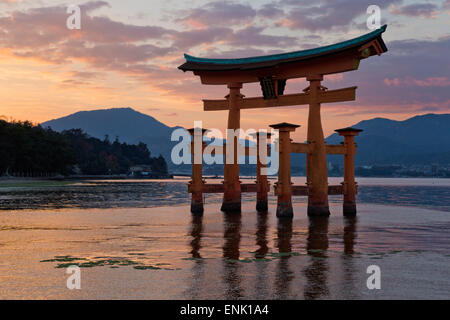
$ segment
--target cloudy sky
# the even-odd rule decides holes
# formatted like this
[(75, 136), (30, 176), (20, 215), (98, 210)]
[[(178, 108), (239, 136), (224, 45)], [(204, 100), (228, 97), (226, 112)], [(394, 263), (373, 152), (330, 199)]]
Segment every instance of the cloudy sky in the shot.
[[(116, 107), (130, 107), (150, 115), (167, 124), (193, 127), (193, 120), (203, 120), (205, 127), (225, 128), (227, 112), (202, 112), (201, 98), (222, 98), (227, 94), (225, 86), (202, 86), (196, 76), (176, 69), (183, 61), (183, 52), (204, 57), (243, 57), (299, 50), (330, 44), (368, 33), (366, 8), (373, 3), (382, 9), (382, 24), (388, 24), (388, 30), (383, 36), (389, 49), (389, 53), (362, 61), (359, 71), (326, 77), (324, 85), (331, 89), (358, 85), (357, 102), (323, 105), (324, 130), (327, 135), (337, 128), (347, 126), (362, 120), (380, 116), (401, 120), (418, 114), (450, 112), (450, 1), (404, 0), (254, 0), (242, 1), (158, 0), (60, 1), (56, 0), (0, 0), (0, 116), (36, 122), (57, 118), (77, 111)], [(265, 128), (271, 123), (285, 121), (305, 125), (307, 121), (307, 107), (290, 107), (286, 108), (250, 110), (242, 111), (242, 127), (247, 128)], [(66, 28), (67, 7), (72, 4), (81, 5), (81, 30), (70, 30)], [(302, 80), (288, 82), (287, 93), (300, 92), (308, 85)], [(244, 86), (243, 93), (247, 96), (260, 95), (257, 84)], [(302, 127), (295, 138), (303, 139), (307, 128)]]

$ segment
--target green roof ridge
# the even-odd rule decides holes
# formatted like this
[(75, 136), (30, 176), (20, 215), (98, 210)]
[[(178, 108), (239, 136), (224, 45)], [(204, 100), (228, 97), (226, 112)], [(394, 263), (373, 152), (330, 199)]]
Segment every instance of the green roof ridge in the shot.
[(262, 56), (244, 58), (224, 59), (218, 59), (202, 58), (196, 57), (186, 54), (184, 56), (187, 62), (215, 64), (227, 64), (231, 65), (235, 64), (258, 63), (263, 62), (274, 61), (282, 59), (287, 59), (319, 54), (343, 48), (360, 43), (378, 36), (385, 32), (387, 25), (383, 25), (382, 27), (364, 35), (355, 38), (331, 45), (324, 46), (316, 48), (292, 52)]

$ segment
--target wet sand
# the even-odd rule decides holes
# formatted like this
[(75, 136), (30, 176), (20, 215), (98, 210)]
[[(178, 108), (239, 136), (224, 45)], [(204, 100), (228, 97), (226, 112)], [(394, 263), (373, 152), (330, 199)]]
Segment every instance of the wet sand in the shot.
[[(5, 299), (450, 299), (450, 221), (448, 212), (415, 208), (360, 204), (357, 219), (344, 219), (340, 206), (332, 207), (332, 216), (328, 219), (308, 219), (305, 204), (296, 204), (294, 221), (277, 221), (272, 205), (268, 214), (258, 214), (253, 210), (254, 203), (247, 202), (241, 215), (223, 215), (215, 203), (209, 204), (203, 217), (192, 217), (187, 206), (150, 208), (77, 209), (0, 211), (0, 298)], [(66, 289), (66, 266), (75, 264), (81, 266), (81, 290)], [(368, 290), (366, 268), (371, 265), (378, 265), (381, 269), (381, 290)]]

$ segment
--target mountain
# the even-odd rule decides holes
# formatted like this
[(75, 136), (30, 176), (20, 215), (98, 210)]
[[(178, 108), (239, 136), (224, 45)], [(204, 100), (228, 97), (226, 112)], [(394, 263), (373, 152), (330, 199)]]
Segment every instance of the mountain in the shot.
[[(357, 165), (384, 164), (427, 164), (438, 163), (445, 164), (450, 163), (450, 114), (425, 114), (402, 121), (398, 121), (382, 118), (377, 118), (362, 121), (352, 126), (353, 127), (364, 130), (355, 140), (358, 145), (358, 153), (355, 160)], [(333, 134), (326, 139), (327, 143), (334, 144), (338, 144), (344, 140), (337, 134)], [(333, 156), (332, 159), (337, 159), (337, 156)]]
[[(356, 165), (362, 165), (415, 164), (450, 163), (450, 114), (427, 114), (418, 116), (402, 121), (398, 121), (382, 118), (376, 118), (359, 122), (351, 126), (364, 130), (355, 140), (358, 145), (358, 153), (356, 157)], [(170, 127), (150, 116), (141, 113), (129, 108), (112, 109), (78, 112), (69, 116), (42, 123), (44, 127), (50, 126), (53, 130), (60, 131), (79, 127), (92, 136), (103, 139), (107, 134), (112, 141), (117, 135), (120, 141), (135, 144), (141, 141), (146, 143), (153, 156), (163, 155), (166, 160), (171, 171), (189, 173), (190, 166), (175, 166), (170, 160), (171, 148), (178, 142), (171, 142), (170, 137), (173, 130), (181, 127)], [(300, 174), (304, 173), (305, 159), (304, 155), (294, 154), (292, 160), (293, 174)], [(205, 174), (222, 174), (224, 168), (220, 165), (205, 167)], [(333, 134), (326, 139), (327, 143), (338, 144), (343, 141), (343, 137)], [(343, 164), (343, 156), (328, 156), (330, 162)], [(242, 166), (242, 172), (250, 174), (254, 172), (253, 166)]]
[[(179, 142), (172, 142), (170, 138), (173, 131), (182, 127), (170, 127), (150, 116), (136, 111), (131, 108), (114, 108), (90, 111), (81, 111), (61, 118), (48, 121), (41, 124), (42, 127), (49, 127), (58, 132), (71, 129), (80, 129), (92, 136), (103, 140), (106, 135), (112, 140), (119, 136), (119, 141), (137, 145), (140, 141), (146, 143), (153, 157), (157, 157), (161, 154), (165, 159), (171, 172), (184, 173), (188, 174), (192, 171), (190, 165), (174, 165), (171, 160), (171, 154), (172, 148)], [(204, 167), (204, 173), (214, 175), (223, 173), (223, 165), (213, 165)], [(243, 172), (254, 173), (255, 169), (251, 166), (243, 165), (241, 169)], [(242, 140), (241, 143), (252, 144), (252, 142)], [(217, 145), (223, 144), (220, 140), (215, 140)]]
[(140, 142), (146, 143), (152, 155), (157, 157), (161, 154), (166, 160), (170, 168), (171, 167), (170, 156), (172, 146), (177, 143), (169, 141), (172, 131), (181, 127), (170, 127), (150, 116), (136, 111), (130, 108), (114, 108), (110, 109), (77, 112), (68, 116), (42, 123), (41, 126), (46, 127), (50, 127), (54, 130), (59, 132), (70, 129), (82, 129), (90, 135), (103, 140), (107, 134), (111, 141), (118, 137), (121, 142), (136, 144)]

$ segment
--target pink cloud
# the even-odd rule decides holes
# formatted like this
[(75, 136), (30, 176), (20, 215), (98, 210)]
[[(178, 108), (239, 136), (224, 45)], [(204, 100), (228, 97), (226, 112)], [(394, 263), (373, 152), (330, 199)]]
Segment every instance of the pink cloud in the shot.
[[(280, 2), (286, 5), (289, 9), (286, 14), (280, 17), (276, 24), (295, 30), (302, 30), (319, 31), (335, 29), (345, 29), (352, 25), (355, 19), (365, 14), (369, 3), (365, 1), (345, 0), (335, 1), (337, 0), (326, 0), (306, 1), (293, 0)], [(400, 2), (403, 0), (379, 0), (375, 3), (382, 9), (389, 7), (391, 4)]]
[(409, 5), (399, 6), (394, 6), (390, 9), (390, 13), (392, 14), (410, 16), (414, 17), (431, 18), (435, 18), (438, 13), (438, 7), (436, 4), (428, 3), (414, 3)]
[(400, 80), (397, 78), (390, 79), (386, 78), (385, 77), (384, 82), (387, 86), (398, 86), (400, 84)]
[(413, 79), (413, 81), (417, 86), (426, 87), (434, 86), (439, 87), (446, 87), (450, 86), (450, 80), (446, 77), (430, 77), (425, 80), (419, 80)]
[(343, 80), (344, 76), (342, 73), (338, 73), (340, 74), (334, 74), (328, 75), (326, 76), (326, 80), (333, 82), (339, 82)]
[(416, 79), (409, 77), (403, 79), (395, 78), (391, 79), (387, 78), (384, 79), (384, 83), (388, 86), (397, 86), (395, 87), (402, 86), (409, 87), (413, 86), (424, 87), (446, 87), (450, 86), (450, 80), (446, 77), (429, 77), (425, 79)]
[[(305, 36), (302, 43), (298, 36), (272, 35), (259, 25), (234, 23), (234, 29), (223, 21), (207, 25), (207, 21), (221, 12), (220, 6), (215, 4), (217, 12), (200, 15), (191, 15), (190, 19), (202, 23), (202, 28), (195, 27), (189, 30), (177, 30), (154, 26), (141, 26), (115, 21), (106, 16), (99, 17), (94, 15), (94, 11), (109, 5), (104, 1), (90, 1), (83, 5), (82, 30), (78, 31), (68, 30), (65, 25), (67, 17), (65, 6), (46, 7), (14, 12), (11, 16), (0, 18), (0, 50), (16, 57), (42, 60), (70, 68), (75, 64), (78, 70), (82, 63), (90, 73), (65, 73), (70, 79), (62, 84), (71, 85), (85, 85), (102, 81), (101, 73), (111, 71), (139, 80), (157, 94), (169, 96), (175, 101), (200, 103), (201, 98), (223, 97), (226, 93), (226, 87), (202, 86), (198, 78), (189, 73), (183, 73), (175, 68), (183, 62), (183, 52), (201, 52), (202, 56), (224, 57), (228, 58), (261, 55), (295, 50), (309, 42), (311, 46), (318, 46), (313, 42), (324, 42), (326, 38), (315, 35)], [(448, 98), (448, 57), (444, 53), (449, 51), (450, 37), (436, 41), (393, 41), (388, 44), (389, 52), (381, 57), (374, 57), (361, 65), (361, 70), (352, 73), (327, 76), (325, 85), (331, 89), (358, 85), (357, 102), (359, 109), (386, 106), (386, 112), (404, 110), (412, 105), (445, 109)], [(286, 1), (281, 8), (272, 15), (273, 19), (280, 19), (282, 11), (291, 12), (285, 16), (292, 21), (296, 17), (295, 10), (306, 6), (311, 13), (319, 14), (322, 7), (325, 16), (334, 12), (338, 20), (322, 21), (309, 27), (315, 30), (327, 30), (334, 26), (347, 26), (355, 15), (355, 10), (348, 13), (342, 10), (351, 6), (347, 0), (343, 1), (341, 9), (332, 1), (321, 0), (316, 4), (305, 5), (306, 1)], [(243, 13), (250, 21), (256, 12), (256, 18), (264, 14), (253, 8)], [(298, 92), (304, 84), (290, 81), (287, 88)], [(227, 4), (229, 15), (240, 6)], [(384, 0), (381, 5), (386, 6), (396, 1)], [(270, 7), (266, 6), (264, 15), (269, 16)]]
[(213, 26), (221, 26), (242, 25), (251, 21), (257, 16), (257, 11), (247, 4), (241, 4), (231, 1), (213, 1), (202, 6), (180, 13), (185, 15), (184, 17), (178, 20), (191, 27), (202, 28), (207, 28)]

